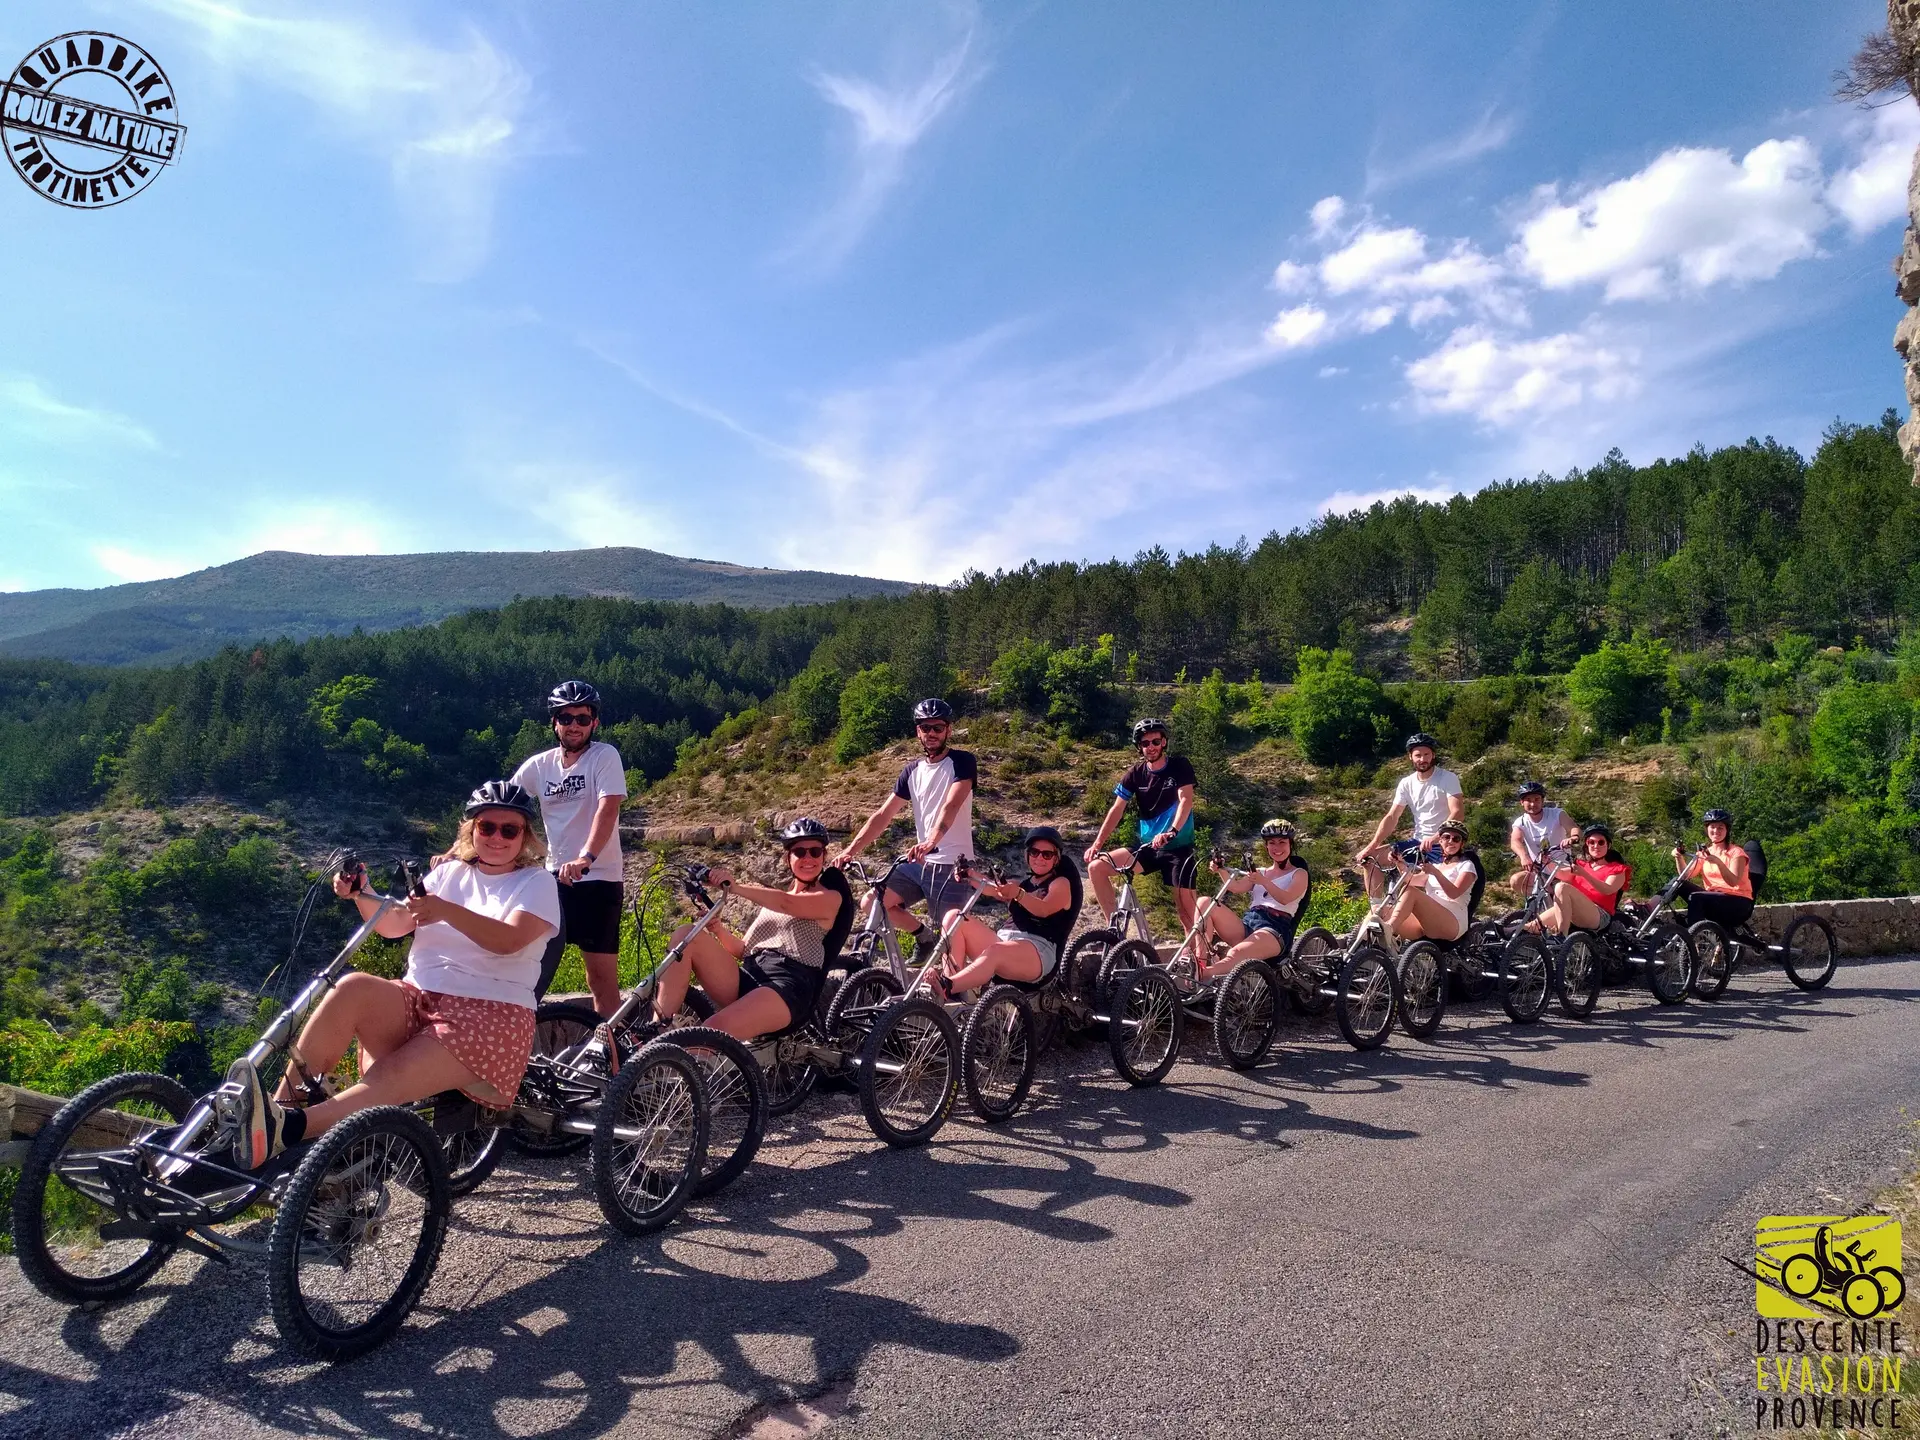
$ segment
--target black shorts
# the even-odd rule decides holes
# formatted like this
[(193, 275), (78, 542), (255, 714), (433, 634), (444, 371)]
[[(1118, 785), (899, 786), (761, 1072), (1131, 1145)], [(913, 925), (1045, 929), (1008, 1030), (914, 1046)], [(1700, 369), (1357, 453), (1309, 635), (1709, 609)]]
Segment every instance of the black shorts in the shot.
[(1680, 894), (1686, 899), (1688, 924), (1710, 919), (1730, 933), (1750, 920), (1754, 909), (1754, 901), (1750, 898), (1706, 890), (1689, 882), (1684, 882)]
[(620, 881), (582, 880), (571, 884), (558, 885), (565, 943), (577, 945), (585, 954), (618, 954), (624, 887)]
[(1280, 939), (1280, 955), (1285, 956), (1289, 951), (1298, 923), (1298, 916), (1261, 907), (1250, 907), (1244, 916), (1243, 925), (1248, 938), (1259, 931), (1265, 930), (1275, 934)]
[(1194, 846), (1169, 846), (1157, 850), (1150, 845), (1142, 845), (1133, 851), (1140, 875), (1159, 874), (1171, 886), (1181, 889), (1193, 889), (1197, 866)]
[(741, 961), (741, 996), (760, 988), (768, 988), (781, 997), (789, 1012), (789, 1024), (811, 1017), (824, 983), (825, 975), (824, 967), (809, 966), (781, 952), (770, 950), (756, 950)]

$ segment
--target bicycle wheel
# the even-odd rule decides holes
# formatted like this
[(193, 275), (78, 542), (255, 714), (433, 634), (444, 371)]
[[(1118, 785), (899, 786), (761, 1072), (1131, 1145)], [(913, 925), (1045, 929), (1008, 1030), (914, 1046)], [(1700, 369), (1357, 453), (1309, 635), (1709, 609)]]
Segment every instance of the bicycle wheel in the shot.
[(804, 1028), (777, 1036), (772, 1042), (772, 1056), (763, 1067), (769, 1117), (783, 1116), (796, 1109), (814, 1089), (822, 1072), (809, 1053), (813, 1038), (810, 1028)]
[(1499, 959), (1506, 942), (1506, 934), (1500, 925), (1490, 920), (1473, 922), (1460, 942), (1451, 966), (1449, 980), (1453, 998), (1470, 1003), (1484, 1000), (1496, 986)]
[(176, 1251), (174, 1240), (158, 1237), (105, 1238), (99, 1231), (119, 1217), (96, 1197), (112, 1195), (99, 1171), (100, 1156), (122, 1151), (135, 1140), (183, 1119), (194, 1102), (184, 1086), (163, 1074), (131, 1073), (100, 1080), (65, 1103), (36, 1137), (18, 1176), (12, 1200), (12, 1237), (22, 1273), (43, 1295), (73, 1302), (114, 1300), (136, 1291)]
[(923, 1145), (937, 1133), (950, 1114), (959, 1086), (959, 1037), (953, 1021), (941, 1004), (918, 997), (895, 1003), (872, 1025), (859, 1056), (859, 1088), (862, 1108), (872, 1131), (893, 1147)]
[(1093, 988), (1107, 952), (1120, 942), (1120, 936), (1115, 930), (1101, 928), (1087, 931), (1071, 941), (1060, 963), (1060, 984), (1070, 999), (1091, 1004), (1095, 992)]
[(591, 1139), (592, 1177), (599, 1205), (610, 1224), (629, 1235), (646, 1235), (670, 1223), (692, 1196), (703, 1172), (710, 1113), (701, 1069), (687, 1052), (664, 1040), (642, 1047), (614, 1076), (601, 1103)]
[(496, 1167), (502, 1155), (502, 1139), (506, 1127), (496, 1124), (475, 1124), (456, 1133), (440, 1136), (448, 1167), (450, 1193), (456, 1197), (470, 1193), (481, 1185)]
[(1708, 1000), (1717, 999), (1725, 990), (1731, 977), (1733, 961), (1733, 945), (1723, 928), (1714, 921), (1704, 919), (1687, 926), (1687, 932), (1695, 955), (1695, 964), (1690, 987), (1695, 996)]
[(968, 1013), (960, 1045), (962, 1077), (970, 1105), (982, 1119), (992, 1124), (1012, 1117), (1029, 1090), (1037, 1058), (1032, 1010), (1022, 992), (1009, 984), (991, 986)]
[(1588, 1019), (1596, 1009), (1601, 989), (1603, 962), (1598, 940), (1586, 932), (1574, 932), (1561, 946), (1554, 972), (1554, 982), (1562, 1012), (1570, 1018)]
[(269, 1296), (276, 1324), (287, 1343), (314, 1357), (338, 1362), (365, 1352), (397, 1331), (425, 1289), (437, 1265), (452, 1204), (443, 1147), (421, 1118), (400, 1106), (379, 1106), (353, 1114), (322, 1135), (300, 1162), (279, 1201), (267, 1244)]
[(1216, 1050), (1222, 1060), (1237, 1070), (1248, 1070), (1260, 1064), (1269, 1053), (1278, 1025), (1280, 1013), (1279, 983), (1268, 963), (1253, 957), (1237, 964), (1220, 983), (1213, 1010), (1212, 1025)]
[(1125, 969), (1114, 981), (1108, 1025), (1109, 1049), (1117, 1071), (1135, 1087), (1158, 1084), (1175, 1064), (1184, 1035), (1186, 1012), (1171, 978), (1157, 966)]
[(1294, 1005), (1305, 1015), (1322, 1015), (1334, 998), (1327, 992), (1332, 978), (1333, 959), (1338, 949), (1336, 937), (1323, 927), (1313, 926), (1298, 932), (1288, 954), (1280, 963), (1278, 969)]
[(1651, 924), (1640, 942), (1646, 954), (1649, 987), (1657, 1000), (1664, 1006), (1684, 1002), (1696, 967), (1692, 944), (1687, 933), (1676, 924), (1662, 919)]
[(1402, 1026), (1410, 1036), (1420, 1039), (1430, 1038), (1438, 1029), (1445, 1013), (1450, 965), (1447, 958), (1435, 943), (1428, 939), (1413, 942), (1402, 954), (1399, 967), (1400, 992), (1398, 1011)]
[(1804, 991), (1823, 989), (1831, 979), (1837, 967), (1837, 946), (1833, 930), (1827, 921), (1817, 916), (1799, 916), (1788, 926), (1782, 941), (1782, 961), (1788, 977), (1795, 986)]
[(1546, 947), (1539, 937), (1522, 931), (1509, 941), (1502, 957), (1499, 983), (1501, 1003), (1512, 1023), (1525, 1025), (1536, 1023), (1545, 1010), (1551, 987), (1552, 963)]
[(1371, 945), (1362, 945), (1343, 962), (1335, 986), (1334, 1011), (1337, 1024), (1350, 1045), (1361, 1050), (1376, 1048), (1387, 1040), (1400, 999), (1398, 978), (1385, 952)]
[[(532, 1056), (550, 1059), (590, 1039), (601, 1022), (599, 1015), (590, 1006), (567, 1002), (545, 1002), (537, 1008)], [(528, 1156), (559, 1156), (577, 1152), (590, 1143), (590, 1136), (561, 1131), (541, 1132), (517, 1117), (505, 1130), (506, 1144)]]
[(1133, 969), (1158, 967), (1160, 963), (1158, 954), (1152, 946), (1138, 939), (1129, 939), (1112, 947), (1107, 953), (1099, 971), (1094, 990), (1094, 1008), (1098, 1010), (1113, 1003), (1113, 990), (1120, 977)]
[(852, 973), (840, 987), (826, 1014), (824, 1033), (827, 1044), (850, 1057), (857, 1055), (878, 1017), (897, 1000), (902, 988), (887, 969), (867, 968)]
[(721, 1031), (705, 1026), (680, 1028), (670, 1032), (671, 1042), (689, 1054), (700, 1068), (706, 1088), (709, 1111), (708, 1136), (702, 1172), (693, 1194), (700, 1198), (714, 1193), (733, 1182), (751, 1163), (762, 1141), (768, 1112), (767, 1086), (760, 1066), (743, 1042)]

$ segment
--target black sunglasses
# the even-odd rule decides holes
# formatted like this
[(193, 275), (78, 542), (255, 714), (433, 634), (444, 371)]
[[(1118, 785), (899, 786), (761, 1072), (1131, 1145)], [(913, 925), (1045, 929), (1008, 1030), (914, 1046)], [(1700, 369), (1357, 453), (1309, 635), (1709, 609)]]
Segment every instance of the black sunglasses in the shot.
[(509, 841), (519, 838), (525, 828), (522, 824), (515, 822), (496, 822), (488, 820), (476, 820), (474, 827), (477, 834), (490, 838), (496, 836)]
[(788, 848), (788, 854), (792, 857), (815, 859), (824, 858), (826, 851), (823, 845), (796, 845)]
[(1060, 851), (1050, 848), (1029, 846), (1026, 851), (1027, 855), (1035, 857), (1058, 859)]
[(556, 725), (569, 726), (585, 726), (593, 724), (596, 717), (594, 713), (590, 712), (570, 712), (557, 714), (553, 717), (553, 721)]

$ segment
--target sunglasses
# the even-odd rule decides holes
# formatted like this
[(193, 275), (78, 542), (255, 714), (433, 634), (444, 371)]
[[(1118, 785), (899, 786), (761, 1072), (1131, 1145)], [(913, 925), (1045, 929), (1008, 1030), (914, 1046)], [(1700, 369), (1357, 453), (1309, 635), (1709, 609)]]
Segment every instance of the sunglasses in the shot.
[(569, 712), (554, 715), (553, 720), (556, 725), (572, 727), (583, 726), (591, 726), (596, 718), (593, 712)]
[(1165, 748), (1167, 741), (1163, 738), (1145, 738), (1139, 743), (1139, 748), (1143, 749), (1152, 748)]
[(787, 853), (791, 857), (814, 859), (824, 858), (826, 851), (824, 846), (818, 845), (797, 845), (789, 848)]
[(474, 826), (475, 832), (481, 836), (489, 838), (498, 837), (509, 841), (518, 839), (526, 827), (516, 822), (496, 822), (488, 820), (477, 820)]
[(1026, 854), (1031, 857), (1058, 859), (1059, 853), (1056, 849), (1041, 847), (1028, 847)]
[(916, 724), (916, 730), (921, 733), (942, 733), (951, 729), (948, 723), (943, 721), (921, 722)]

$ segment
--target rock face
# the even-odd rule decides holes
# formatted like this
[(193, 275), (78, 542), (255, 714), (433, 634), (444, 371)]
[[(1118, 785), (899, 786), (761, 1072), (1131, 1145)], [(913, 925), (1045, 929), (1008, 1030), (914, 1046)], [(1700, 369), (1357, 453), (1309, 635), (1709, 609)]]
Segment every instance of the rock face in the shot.
[[(1915, 484), (1920, 485), (1920, 346), (1913, 343), (1920, 338), (1920, 320), (1914, 307), (1920, 303), (1920, 150), (1916, 150), (1915, 163), (1908, 186), (1909, 222), (1900, 254), (1894, 265), (1897, 293), (1910, 310), (1895, 329), (1894, 346), (1905, 367), (1905, 386), (1910, 408), (1910, 416), (1898, 433), (1903, 456), (1914, 470)], [(1920, 54), (1920, 0), (1888, 0), (1888, 34), (1907, 55)]]

